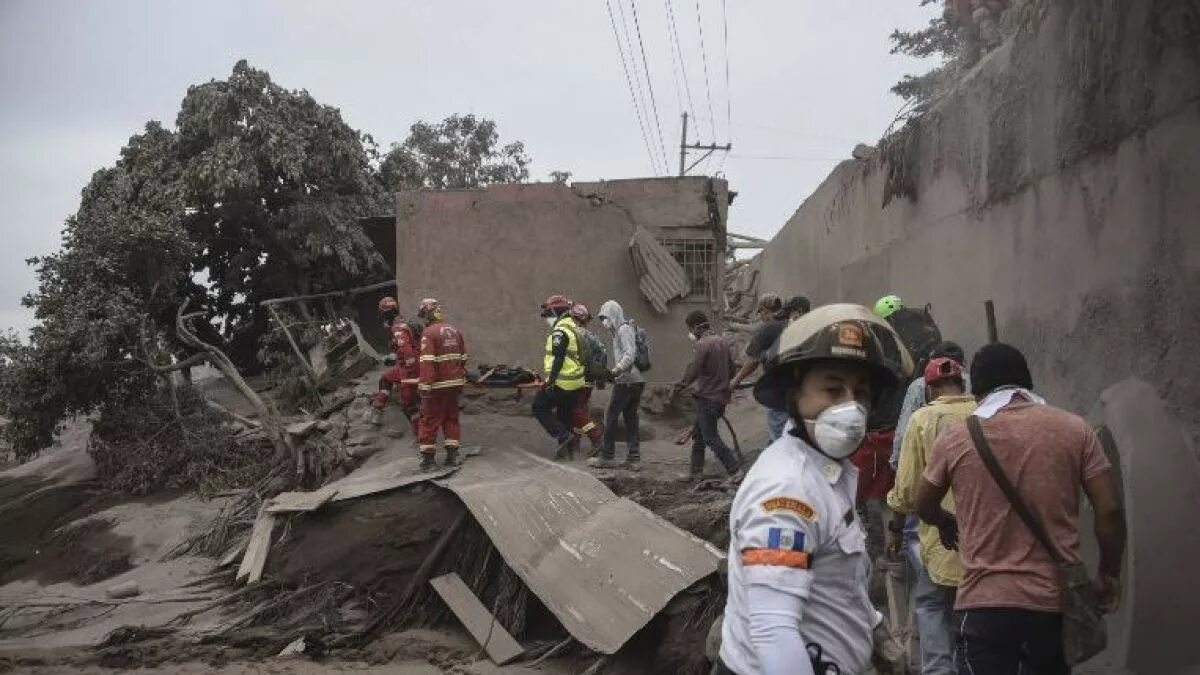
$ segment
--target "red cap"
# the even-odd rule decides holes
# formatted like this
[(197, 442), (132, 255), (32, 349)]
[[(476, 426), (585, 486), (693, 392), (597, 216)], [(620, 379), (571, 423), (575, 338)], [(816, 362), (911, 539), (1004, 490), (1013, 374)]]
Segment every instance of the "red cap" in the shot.
[(929, 361), (925, 368), (923, 375), (924, 382), (929, 386), (939, 381), (949, 379), (963, 379), (964, 372), (962, 365), (950, 358), (944, 357), (938, 357)]

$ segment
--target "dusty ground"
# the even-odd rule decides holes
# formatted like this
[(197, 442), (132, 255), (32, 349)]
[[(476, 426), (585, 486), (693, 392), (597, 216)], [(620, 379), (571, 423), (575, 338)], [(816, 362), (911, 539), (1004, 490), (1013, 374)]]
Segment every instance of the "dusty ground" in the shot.
[[(531, 669), (517, 665), (499, 669), (475, 660), (479, 648), (453, 625), (386, 636), (358, 652), (344, 652), (319, 663), (306, 657), (277, 659), (278, 644), (251, 636), (242, 644), (203, 645), (198, 639), (230, 619), (222, 609), (202, 612), (168, 636), (96, 650), (96, 645), (122, 626), (166, 626), (183, 613), (200, 609), (230, 590), (213, 577), (214, 559), (171, 555), (184, 540), (208, 527), (230, 497), (207, 500), (176, 494), (134, 499), (108, 493), (94, 483), (95, 470), (86, 454), (87, 424), (70, 426), (58, 444), (33, 461), (0, 473), (0, 581), (0, 672), (44, 673), (163, 672), (227, 674), (345, 672), (388, 673), (566, 673), (583, 671), (591, 662), (586, 654), (569, 654)], [(330, 579), (367, 590), (346, 603), (345, 616), (364, 616), (370, 601), (386, 602), (407, 579), (458, 506), (450, 495), (427, 486), (354, 501), (310, 515), (303, 528), (284, 532), (268, 563), (269, 576), (292, 588)], [(663, 416), (643, 415), (642, 471), (603, 471), (596, 475), (612, 489), (658, 512), (677, 525), (724, 547), (727, 540), (727, 507), (733, 493), (712, 457), (708, 463), (712, 480), (690, 485), (676, 480), (688, 467), (688, 449), (672, 442), (688, 421), (668, 409)], [(485, 448), (514, 446), (549, 458), (555, 447), (528, 414), (530, 398), (492, 392), (468, 399), (463, 419), (465, 444)], [(344, 444), (356, 474), (416, 454), (413, 439), (402, 431), (399, 417), (391, 410), (381, 434), (362, 425), (363, 403), (355, 402), (327, 434)], [(694, 658), (706, 628), (689, 627), (698, 598), (684, 598), (633, 642), (656, 650), (668, 625), (698, 638), (673, 646), (678, 658)], [(744, 395), (729, 411), (745, 452), (760, 447), (766, 435), (756, 406)], [(633, 675), (655, 670), (643, 652), (626, 663), (613, 663), (605, 672)], [(128, 580), (140, 584), (142, 595), (130, 601), (107, 601), (105, 589)], [(552, 639), (533, 627), (526, 644)], [(597, 413), (607, 401), (607, 392), (598, 392), (592, 403)]]

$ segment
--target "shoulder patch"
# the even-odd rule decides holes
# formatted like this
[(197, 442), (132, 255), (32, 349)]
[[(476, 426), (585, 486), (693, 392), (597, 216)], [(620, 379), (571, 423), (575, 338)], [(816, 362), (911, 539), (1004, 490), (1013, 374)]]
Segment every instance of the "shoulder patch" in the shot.
[(791, 512), (798, 516), (805, 521), (812, 522), (816, 517), (815, 510), (807, 503), (801, 500), (789, 497), (776, 497), (765, 500), (761, 505), (762, 509), (769, 513), (782, 512)]

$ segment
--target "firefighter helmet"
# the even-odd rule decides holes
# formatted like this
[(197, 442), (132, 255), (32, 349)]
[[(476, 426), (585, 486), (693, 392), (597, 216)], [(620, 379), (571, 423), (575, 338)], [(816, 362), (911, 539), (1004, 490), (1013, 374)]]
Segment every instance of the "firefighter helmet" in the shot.
[(395, 298), (389, 296), (385, 296), (378, 302), (378, 311), (381, 312), (398, 311), (399, 306)]
[(896, 295), (887, 295), (879, 299), (875, 304), (874, 309), (874, 313), (881, 318), (887, 319), (896, 312), (904, 308), (905, 306), (902, 299)]
[(563, 294), (555, 294), (550, 296), (541, 304), (542, 316), (550, 316), (554, 314), (569, 310), (572, 304)]
[(799, 384), (808, 368), (817, 362), (846, 361), (865, 364), (871, 370), (872, 396), (876, 402), (884, 394), (900, 385), (902, 379), (909, 377), (913, 370), (912, 359), (895, 330), (886, 322), (865, 307), (853, 304), (833, 304), (817, 308), (789, 324), (780, 335), (777, 355), (767, 363), (766, 372), (755, 387), (754, 394), (757, 401), (770, 409), (788, 410), (788, 392)]
[(420, 302), (418, 310), (418, 318), (425, 319), (431, 318), (434, 314), (436, 312), (442, 308), (438, 300), (433, 298), (425, 298)]
[(581, 324), (589, 322), (592, 318), (588, 309), (587, 306), (581, 303), (572, 305), (569, 312), (572, 318)]

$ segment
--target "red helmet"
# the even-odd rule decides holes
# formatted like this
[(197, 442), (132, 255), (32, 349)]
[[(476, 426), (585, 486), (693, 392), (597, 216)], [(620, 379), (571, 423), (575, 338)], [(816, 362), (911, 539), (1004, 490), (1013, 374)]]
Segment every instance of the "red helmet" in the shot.
[(398, 304), (395, 298), (389, 296), (385, 296), (378, 303), (378, 312), (398, 311)]
[(418, 318), (426, 319), (432, 316), (433, 312), (440, 308), (440, 304), (438, 300), (433, 298), (426, 298), (420, 302), (418, 310)]
[(541, 307), (544, 316), (547, 316), (556, 310), (569, 310), (572, 304), (564, 295), (559, 294), (555, 294), (548, 297)]
[(588, 323), (592, 318), (587, 307), (580, 303), (572, 305), (569, 312), (572, 318), (581, 323)]
[(962, 365), (950, 358), (944, 357), (931, 359), (925, 368), (923, 378), (926, 385), (931, 385), (939, 381), (950, 379), (963, 379), (964, 372)]

